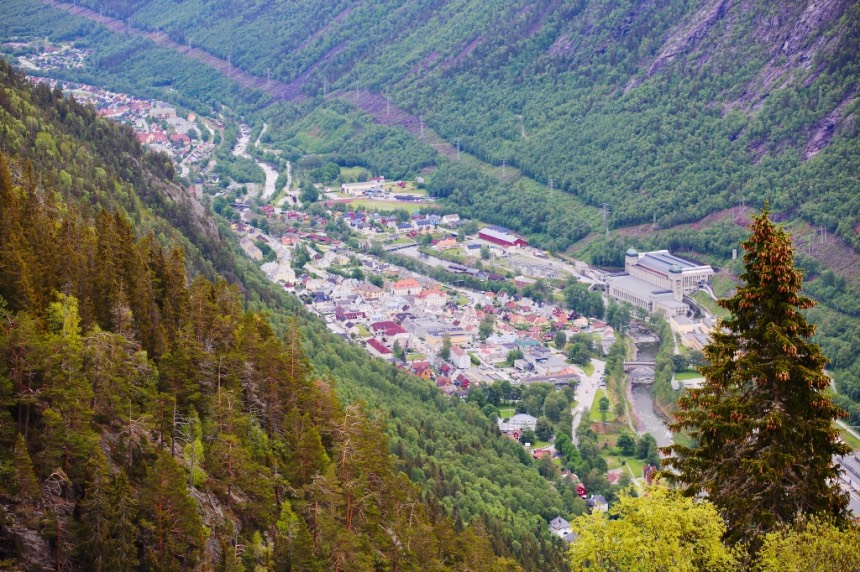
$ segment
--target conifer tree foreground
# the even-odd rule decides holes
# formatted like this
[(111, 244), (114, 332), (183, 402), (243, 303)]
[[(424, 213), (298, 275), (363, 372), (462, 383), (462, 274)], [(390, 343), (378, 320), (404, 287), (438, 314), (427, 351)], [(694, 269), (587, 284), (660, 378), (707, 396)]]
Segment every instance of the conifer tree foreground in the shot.
[(847, 500), (835, 480), (839, 469), (833, 464), (833, 456), (848, 453), (848, 448), (838, 442), (833, 420), (843, 415), (825, 392), (831, 380), (822, 372), (827, 360), (809, 339), (815, 331), (801, 312), (814, 304), (810, 299), (801, 295), (802, 275), (793, 265), (793, 250), (789, 236), (769, 220), (767, 208), (752, 223), (752, 236), (743, 244), (745, 269), (737, 294), (718, 303), (733, 314), (712, 332), (712, 342), (704, 349), (708, 364), (701, 369), (707, 382), (680, 400), (673, 431), (688, 430), (698, 444), (694, 449), (677, 444), (667, 449), (676, 455), (667, 462), (690, 495), (704, 490), (728, 522), (728, 540), (750, 541), (754, 550), (763, 534), (795, 519), (798, 514), (821, 514), (844, 518)]

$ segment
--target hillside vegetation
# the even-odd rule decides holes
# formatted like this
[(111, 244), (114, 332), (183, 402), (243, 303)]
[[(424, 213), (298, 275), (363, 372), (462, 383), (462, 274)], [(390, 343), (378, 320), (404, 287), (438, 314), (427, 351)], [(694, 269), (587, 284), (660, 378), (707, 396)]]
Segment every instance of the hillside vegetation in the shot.
[(858, 247), (851, 220), (857, 220), (858, 198), (845, 187), (856, 182), (856, 105), (858, 5), (844, 0), (811, 3), (702, 1), (698, 2), (585, 2), (573, 0), (544, 3), (447, 1), (319, 3), (315, 1), (232, 5), (210, 2), (84, 0), (84, 4), (180, 39), (188, 40), (258, 76), (269, 70), (281, 81), (300, 81), (304, 97), (338, 89), (388, 94), (394, 102), (424, 121), (450, 142), (459, 136), (463, 147), (488, 163), (518, 166), (526, 174), (595, 205), (605, 202), (611, 206), (613, 227), (656, 220), (663, 226), (696, 220), (713, 211), (738, 204), (743, 196), (753, 205), (769, 197), (776, 210), (794, 211), (816, 224), (823, 224)]
[(292, 567), (296, 569), (518, 569), (564, 569), (562, 552), (536, 523), (570, 511), (572, 499), (540, 476), (520, 447), (501, 436), (475, 406), (443, 397), (433, 386), (396, 370), (330, 334), (241, 256), (198, 204), (173, 182), (172, 166), (162, 155), (143, 153), (131, 131), (112, 124), (43, 85), (33, 88), (4, 64), (0, 68), (0, 239), (0, 467), (2, 471), (0, 559), (27, 568), (49, 568), (56, 560), (78, 569), (181, 568)]

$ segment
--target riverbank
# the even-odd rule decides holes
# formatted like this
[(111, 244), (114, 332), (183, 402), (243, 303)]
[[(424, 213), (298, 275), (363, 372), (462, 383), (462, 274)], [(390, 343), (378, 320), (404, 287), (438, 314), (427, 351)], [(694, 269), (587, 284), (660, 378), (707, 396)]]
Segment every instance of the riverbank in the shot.
[[(634, 418), (639, 434), (650, 433), (661, 447), (671, 445), (673, 441), (673, 436), (667, 425), (670, 419), (653, 394), (653, 384), (630, 384), (628, 375), (627, 393), (632, 405)], [(642, 328), (631, 328), (630, 335), (633, 343), (635, 359), (639, 361), (655, 361), (660, 349), (660, 340), (652, 331)], [(657, 376), (655, 371), (652, 379)]]

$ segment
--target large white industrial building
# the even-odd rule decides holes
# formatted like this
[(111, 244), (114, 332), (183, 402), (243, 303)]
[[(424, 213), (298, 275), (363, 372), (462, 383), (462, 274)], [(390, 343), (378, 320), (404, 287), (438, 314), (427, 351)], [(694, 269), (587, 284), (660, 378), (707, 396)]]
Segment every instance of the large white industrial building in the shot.
[(640, 253), (630, 248), (625, 255), (625, 273), (608, 277), (609, 296), (614, 299), (628, 302), (649, 312), (661, 314), (666, 318), (685, 314), (688, 309), (682, 297), (693, 293), (704, 283), (708, 283), (714, 270), (708, 265), (699, 265), (670, 254), (667, 250)]

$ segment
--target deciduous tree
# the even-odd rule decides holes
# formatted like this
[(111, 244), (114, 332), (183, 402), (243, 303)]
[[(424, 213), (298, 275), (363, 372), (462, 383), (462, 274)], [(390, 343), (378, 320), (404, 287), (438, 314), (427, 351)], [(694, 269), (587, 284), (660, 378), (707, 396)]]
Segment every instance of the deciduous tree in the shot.
[(583, 570), (601, 570), (605, 571), (636, 570), (642, 572), (687, 572), (720, 571), (737, 569), (738, 564), (733, 554), (721, 541), (725, 526), (716, 508), (707, 501), (698, 501), (684, 497), (678, 492), (658, 484), (649, 487), (645, 495), (637, 497), (622, 493), (608, 515), (603, 512), (580, 516), (571, 523), (573, 532), (579, 536), (570, 549), (571, 571), (576, 572)]

